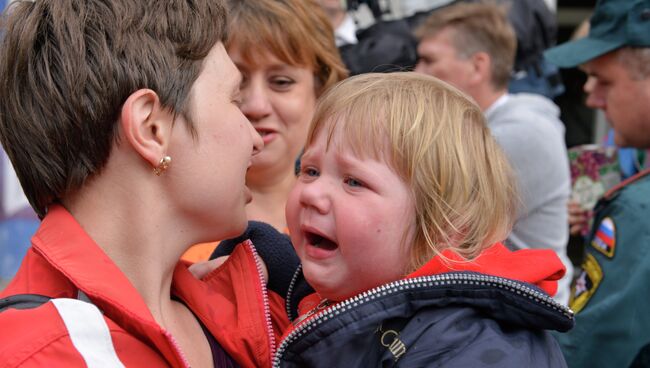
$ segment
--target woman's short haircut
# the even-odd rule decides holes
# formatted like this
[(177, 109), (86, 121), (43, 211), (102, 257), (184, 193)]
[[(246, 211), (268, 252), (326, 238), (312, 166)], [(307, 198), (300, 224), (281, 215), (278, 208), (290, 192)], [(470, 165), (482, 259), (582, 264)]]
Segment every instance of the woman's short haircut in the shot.
[(497, 89), (507, 88), (513, 70), (517, 46), (517, 40), (515, 32), (508, 20), (506, 9), (501, 5), (491, 2), (483, 3), (464, 3), (456, 4), (434, 11), (415, 32), (416, 37), (421, 40), (435, 35), (444, 29), (451, 29), (452, 42), (458, 54), (462, 57), (467, 58), (479, 52), (484, 52), (489, 55), (492, 63), (491, 71), (492, 77), (492, 83)]
[(433, 77), (409, 72), (383, 74), (364, 74), (347, 79), (326, 92), (318, 103), (307, 141), (308, 147), (319, 134), (328, 134), (328, 145), (335, 130), (339, 129), (344, 142), (339, 142), (359, 156), (384, 161), (410, 186), (414, 201), (415, 229), (408, 272), (415, 270), (445, 249), (450, 248), (467, 259), (472, 259), (488, 246), (506, 238), (513, 224), (517, 203), (512, 170), (503, 152), (491, 135), (481, 110), (471, 99), (455, 88)]
[[(117, 136), (117, 122), (123, 104), (130, 94), (145, 87), (156, 92), (162, 105), (175, 114), (185, 115), (190, 89), (200, 73), (204, 59), (215, 44), (227, 38), (227, 9), (222, 0), (39, 0), (13, 2), (3, 14), (0, 49), (0, 139), (14, 166), (22, 186), (30, 203), (39, 216), (45, 216), (48, 205), (77, 190), (105, 165)], [(194, 132), (190, 119), (186, 119), (190, 130)]]
[(229, 43), (236, 43), (243, 52), (245, 60), (254, 65), (260, 50), (268, 51), (283, 62), (290, 65), (307, 67), (313, 70), (316, 80), (317, 95), (347, 76), (347, 71), (335, 44), (333, 28), (322, 8), (315, 0), (229, 0), (229, 7), (231, 18)]

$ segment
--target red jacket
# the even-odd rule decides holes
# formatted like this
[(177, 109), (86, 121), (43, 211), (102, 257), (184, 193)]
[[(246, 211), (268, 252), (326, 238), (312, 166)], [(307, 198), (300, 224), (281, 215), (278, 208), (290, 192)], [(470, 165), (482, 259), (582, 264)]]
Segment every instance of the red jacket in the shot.
[[(2, 293), (1, 298), (17, 294), (39, 294), (54, 298), (77, 298), (79, 291), (83, 291), (102, 313), (110, 334), (116, 355), (126, 367), (188, 366), (172, 336), (157, 324), (141, 297), (123, 273), (83, 230), (73, 217), (62, 207), (52, 207), (32, 239), (32, 244), (16, 276)], [(270, 366), (278, 335), (289, 323), (278, 296), (267, 292), (257, 268), (254, 248), (250, 241), (239, 246), (224, 265), (201, 280), (195, 279), (187, 269), (188, 264), (180, 262), (173, 273), (172, 294), (186, 304), (226, 351), (243, 367), (263, 367)], [(75, 346), (59, 312), (53, 303), (49, 302), (36, 308), (23, 310), (9, 309), (0, 314), (0, 361), (3, 367), (64, 367), (85, 366), (85, 361)]]

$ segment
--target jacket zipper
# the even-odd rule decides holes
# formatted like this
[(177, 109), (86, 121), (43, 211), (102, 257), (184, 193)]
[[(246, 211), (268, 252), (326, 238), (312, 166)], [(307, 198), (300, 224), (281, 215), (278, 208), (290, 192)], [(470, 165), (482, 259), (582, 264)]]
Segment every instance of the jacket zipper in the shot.
[(266, 326), (266, 330), (270, 345), (269, 347), (270, 355), (270, 361), (272, 362), (274, 357), (276, 353), (276, 339), (273, 330), (268, 292), (259, 255), (253, 243), (249, 240), (248, 242), (249, 248), (253, 254), (262, 293), (264, 311)]
[[(271, 361), (275, 355), (275, 349), (276, 339), (273, 330), (270, 310), (270, 306), (266, 284), (263, 273), (259, 255), (251, 241), (248, 244), (253, 256), (255, 263), (259, 282), (261, 286), (267, 334), (269, 339), (270, 344), (269, 348)], [(184, 366), (189, 368), (191, 367), (175, 338), (166, 330), (162, 329), (163, 332), (177, 352)]]
[(163, 329), (161, 329), (164, 335), (171, 343), (173, 347), (176, 351), (184, 367), (188, 368), (192, 368), (188, 361), (180, 347), (180, 346), (172, 335), (167, 330)]
[(286, 294), (285, 303), (285, 309), (286, 313), (290, 321), (295, 319), (291, 310), (291, 304), (290, 302), (293, 296), (293, 292), (298, 279), (302, 273), (302, 264), (299, 264), (294, 273), (291, 280)]
[(319, 325), (344, 312), (372, 301), (377, 298), (396, 292), (426, 287), (456, 285), (461, 284), (471, 284), (496, 287), (512, 291), (517, 294), (525, 296), (537, 302), (562, 313), (568, 318), (573, 318), (573, 311), (569, 308), (560, 304), (551, 297), (522, 283), (495, 276), (477, 274), (447, 273), (400, 280), (371, 289), (356, 296), (336, 304), (329, 308), (318, 310), (314, 313), (308, 313), (308, 317), (314, 316), (305, 320), (286, 336), (278, 348), (272, 364), (272, 368), (279, 368), (281, 359), (289, 345), (311, 331)]

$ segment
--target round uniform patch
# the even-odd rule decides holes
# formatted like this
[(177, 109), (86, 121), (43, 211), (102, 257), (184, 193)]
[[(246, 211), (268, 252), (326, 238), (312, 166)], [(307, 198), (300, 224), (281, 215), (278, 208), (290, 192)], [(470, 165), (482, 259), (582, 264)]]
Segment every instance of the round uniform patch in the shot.
[(581, 272), (574, 282), (571, 288), (571, 296), (569, 302), (569, 306), (576, 314), (581, 311), (593, 295), (603, 278), (602, 270), (595, 257), (591, 254), (587, 253), (584, 261), (581, 267), (582, 268)]
[(614, 257), (616, 242), (616, 227), (614, 222), (612, 218), (606, 216), (600, 223), (597, 229), (591, 242), (591, 246), (604, 255), (609, 258), (613, 258)]

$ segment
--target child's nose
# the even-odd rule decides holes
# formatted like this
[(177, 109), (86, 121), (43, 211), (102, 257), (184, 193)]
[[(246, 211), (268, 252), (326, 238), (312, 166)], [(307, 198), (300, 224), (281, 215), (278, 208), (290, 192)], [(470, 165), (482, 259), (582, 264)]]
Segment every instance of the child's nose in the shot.
[(318, 178), (311, 183), (305, 184), (300, 194), (300, 204), (304, 207), (313, 209), (322, 214), (328, 213), (331, 208), (331, 197), (328, 188), (328, 184), (324, 178)]

